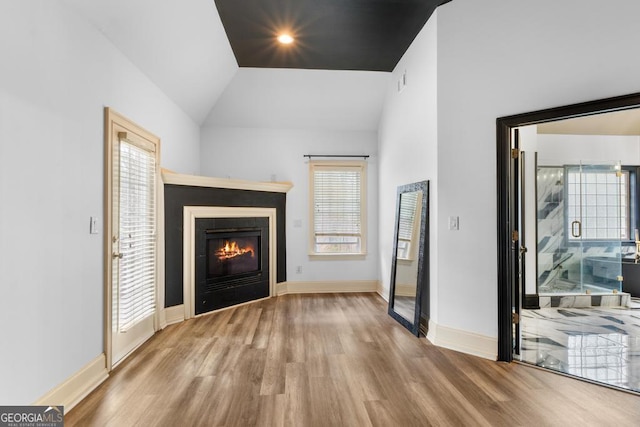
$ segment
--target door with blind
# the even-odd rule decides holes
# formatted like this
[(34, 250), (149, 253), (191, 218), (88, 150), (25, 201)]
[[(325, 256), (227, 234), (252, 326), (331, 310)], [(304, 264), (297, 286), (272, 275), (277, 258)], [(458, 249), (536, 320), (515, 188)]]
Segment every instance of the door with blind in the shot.
[(111, 116), (109, 141), (110, 173), (110, 239), (109, 260), (110, 266), (108, 322), (110, 326), (110, 363), (113, 368), (130, 353), (152, 336), (156, 328), (157, 248), (156, 188), (159, 139), (109, 110)]

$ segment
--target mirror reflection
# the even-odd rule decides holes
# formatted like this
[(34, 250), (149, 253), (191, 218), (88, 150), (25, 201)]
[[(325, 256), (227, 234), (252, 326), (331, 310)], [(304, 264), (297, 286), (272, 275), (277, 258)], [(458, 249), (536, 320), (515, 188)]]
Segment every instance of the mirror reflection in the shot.
[(392, 261), (392, 272), (389, 303), (389, 314), (418, 336), (420, 323), (422, 302), (421, 295), (427, 296), (427, 292), (423, 292), (427, 277), (425, 265), (426, 257), (427, 204), (428, 200), (427, 196), (428, 182), (424, 181), (399, 187), (396, 214), (394, 246), (394, 255)]
[(396, 312), (409, 321), (413, 321), (415, 314), (415, 306), (417, 285), (418, 267), (416, 252), (417, 243), (419, 239), (420, 217), (415, 213), (421, 208), (422, 196), (420, 192), (415, 191), (401, 194), (400, 199), (396, 267), (394, 298), (394, 307)]

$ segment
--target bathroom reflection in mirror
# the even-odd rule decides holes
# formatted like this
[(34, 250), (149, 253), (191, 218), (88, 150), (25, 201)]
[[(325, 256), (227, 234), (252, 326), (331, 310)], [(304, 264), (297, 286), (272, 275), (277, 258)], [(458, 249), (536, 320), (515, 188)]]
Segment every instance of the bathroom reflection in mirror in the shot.
[(398, 189), (395, 227), (389, 302), (389, 314), (401, 323), (415, 335), (419, 335), (421, 322), (426, 330), (426, 322), (428, 318), (428, 237), (428, 180), (416, 183), (400, 186)]

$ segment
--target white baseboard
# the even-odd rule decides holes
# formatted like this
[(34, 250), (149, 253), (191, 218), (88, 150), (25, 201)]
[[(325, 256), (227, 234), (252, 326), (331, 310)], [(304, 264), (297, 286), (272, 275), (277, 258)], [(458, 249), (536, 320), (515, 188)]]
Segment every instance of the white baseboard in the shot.
[(490, 337), (444, 326), (437, 324), (431, 320), (429, 320), (427, 339), (435, 345), (473, 355), (494, 361), (497, 360), (497, 349), (498, 343), (497, 338)]
[(170, 325), (184, 321), (185, 317), (184, 308), (184, 304), (173, 306), (165, 308), (164, 311), (166, 319), (166, 325)]
[(158, 314), (157, 318), (158, 326), (157, 330), (162, 330), (167, 327), (167, 323), (165, 309), (161, 309), (163, 310), (158, 310)]
[(361, 292), (376, 292), (378, 288), (378, 280), (364, 281), (350, 281), (346, 281), (290, 282), (281, 282), (276, 285), (276, 296), (290, 294), (319, 293), (338, 293)]
[(396, 283), (395, 291), (395, 295), (397, 296), (401, 296), (416, 297), (416, 291), (417, 289), (415, 284), (402, 284)]
[(104, 353), (103, 353), (66, 380), (36, 401), (33, 405), (46, 406), (63, 405), (66, 414), (91, 392), (101, 384), (108, 376), (108, 372), (106, 368), (106, 358)]
[(389, 291), (383, 287), (383, 285), (382, 281), (378, 281), (377, 286), (376, 292), (386, 301), (388, 302), (389, 300)]

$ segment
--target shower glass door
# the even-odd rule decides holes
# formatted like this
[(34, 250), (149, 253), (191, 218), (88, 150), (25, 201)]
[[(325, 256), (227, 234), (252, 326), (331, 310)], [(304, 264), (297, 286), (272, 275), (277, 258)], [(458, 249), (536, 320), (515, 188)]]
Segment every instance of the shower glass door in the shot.
[(608, 293), (621, 290), (622, 279), (622, 240), (629, 240), (628, 195), (629, 172), (623, 171), (619, 163), (611, 164), (584, 164), (564, 166), (566, 209), (565, 217), (566, 243), (563, 268), (566, 272), (567, 286), (575, 285), (569, 291), (573, 293)]

